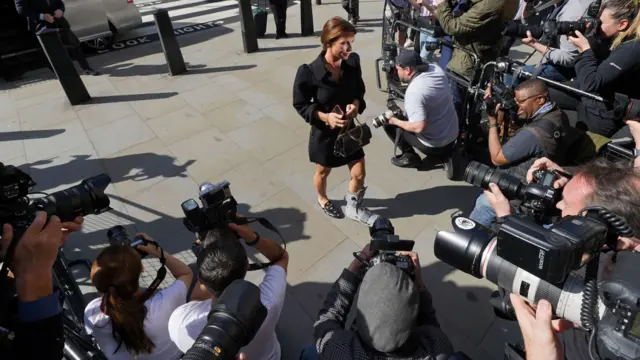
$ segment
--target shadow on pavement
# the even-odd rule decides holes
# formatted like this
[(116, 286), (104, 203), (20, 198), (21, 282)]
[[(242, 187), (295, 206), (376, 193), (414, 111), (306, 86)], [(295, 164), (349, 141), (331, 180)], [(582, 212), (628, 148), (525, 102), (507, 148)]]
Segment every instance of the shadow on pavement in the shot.
[(303, 50), (312, 49), (320, 47), (320, 45), (293, 45), (291, 46), (269, 47), (267, 48), (263, 47), (259, 48), (259, 52), (265, 52), (284, 51), (288, 51)]
[[(132, 63), (123, 63), (102, 68), (101, 71), (106, 75), (113, 77), (147, 76), (152, 75), (168, 73), (168, 64), (146, 65), (140, 65)], [(208, 68), (207, 65), (201, 64), (192, 65), (185, 61), (188, 70), (188, 74), (204, 74), (221, 72), (247, 70), (256, 67), (256, 65), (248, 65), (226, 66), (214, 67)]]
[(167, 99), (172, 97), (178, 95), (178, 92), (163, 92), (159, 93), (132, 94), (124, 95), (110, 95), (93, 97), (87, 104), (104, 104), (108, 103), (129, 102), (149, 100)]
[(22, 131), (0, 132), (0, 141), (7, 141), (26, 140), (48, 138), (65, 132), (65, 129), (52, 129), (50, 130), (44, 130)]

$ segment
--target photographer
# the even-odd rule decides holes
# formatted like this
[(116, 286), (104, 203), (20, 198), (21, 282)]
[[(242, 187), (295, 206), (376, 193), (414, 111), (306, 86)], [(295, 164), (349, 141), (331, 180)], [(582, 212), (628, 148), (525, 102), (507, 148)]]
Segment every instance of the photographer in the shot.
[(284, 303), (286, 287), (286, 273), (288, 265), (288, 253), (273, 241), (262, 237), (245, 225), (228, 224), (229, 228), (217, 228), (208, 232), (197, 257), (198, 274), (199, 282), (209, 291), (211, 299), (204, 301), (193, 301), (179, 307), (173, 313), (169, 321), (169, 333), (172, 341), (184, 352), (191, 348), (200, 333), (207, 323), (207, 317), (217, 297), (235, 280), (244, 278), (249, 267), (246, 250), (238, 239), (243, 239), (246, 245), (253, 247), (271, 262), (275, 262), (266, 272), (264, 279), (259, 286), (261, 301), (268, 311), (268, 315), (250, 343), (241, 349), (249, 360), (279, 360), (281, 355), (280, 345), (274, 331)]
[[(624, 217), (635, 234), (640, 234), (640, 214), (637, 203), (640, 198), (640, 168), (634, 168), (628, 164), (612, 163), (600, 157), (574, 170), (573, 179), (559, 178), (553, 185), (557, 188), (563, 188), (562, 199), (556, 206), (562, 211), (562, 217), (576, 215), (580, 210), (590, 205), (602, 206), (618, 216)], [(588, 334), (577, 330), (569, 330), (556, 337), (555, 333), (573, 327), (565, 321), (551, 321), (550, 311), (544, 301), (542, 307), (538, 306), (535, 322), (532, 318), (536, 311), (517, 298), (513, 303), (524, 337), (528, 360), (549, 360), (562, 359), (562, 353), (564, 349), (564, 358), (570, 360), (589, 359)], [(493, 184), (490, 191), (485, 192), (498, 217), (506, 216), (511, 213), (510, 205), (498, 187)], [(549, 159), (543, 158), (536, 161), (530, 169), (527, 176), (528, 180), (533, 180), (533, 171), (540, 170), (563, 169)], [(631, 250), (640, 251), (640, 239), (618, 238), (618, 250)]]
[[(552, 80), (559, 81), (568, 81), (575, 77), (575, 72), (573, 68), (575, 61), (579, 54), (579, 49), (570, 42), (568, 36), (564, 35), (558, 36), (550, 40), (550, 45), (544, 45), (532, 36), (531, 31), (527, 31), (527, 36), (520, 41), (538, 52), (548, 61), (540, 66), (542, 66), (539, 76)], [(550, 16), (556, 16), (547, 20), (568, 21), (576, 21), (584, 17), (588, 9), (591, 4), (592, 0), (568, 0), (557, 13)], [(535, 70), (536, 66), (530, 65), (522, 69), (531, 73)], [(517, 79), (514, 83), (514, 88), (519, 83)]]
[[(47, 213), (37, 212), (34, 220), (22, 236), (15, 250), (11, 268), (16, 292), (3, 292), (4, 301), (10, 301), (10, 308), (3, 316), (9, 323), (3, 323), (0, 334), (5, 337), (7, 328), (15, 331), (13, 340), (9, 345), (4, 338), (1, 344), (10, 346), (0, 348), (0, 358), (10, 360), (60, 360), (63, 355), (64, 337), (62, 319), (62, 309), (59, 290), (53, 288), (53, 274), (52, 267), (57, 256), (59, 247), (63, 244), (70, 232), (80, 230), (83, 219), (79, 217), (73, 222), (61, 224), (60, 219), (56, 216), (51, 217), (47, 223)], [(13, 238), (13, 227), (4, 223), (2, 237), (2, 258)]]
[[(513, 19), (517, 12), (519, 5), (519, 0), (475, 0), (469, 1), (469, 9), (457, 17), (454, 17), (453, 8), (449, 1), (435, 0), (437, 8), (427, 7), (430, 12), (436, 16), (444, 32), (452, 37), (456, 45), (475, 53), (479, 56), (480, 62), (484, 63), (495, 60), (501, 52), (503, 41), (502, 31), (505, 23)], [(471, 57), (459, 49), (454, 49), (451, 60), (448, 64), (448, 70), (472, 80), (474, 73), (474, 64)], [(463, 121), (462, 114), (465, 89), (461, 89), (454, 81), (452, 87), (454, 104), (460, 121)]]
[[(441, 331), (432, 304), (431, 296), (424, 286), (420, 272), (420, 265), (417, 252), (405, 253), (411, 257), (414, 263), (415, 277), (413, 281), (406, 273), (394, 265), (386, 262), (373, 266), (361, 277), (364, 263), (355, 258), (346, 270), (345, 268), (327, 296), (314, 327), (316, 341), (315, 348), (309, 346), (303, 351), (302, 359), (314, 358), (314, 349), (320, 359), (351, 359), (355, 360), (400, 358), (407, 359), (448, 359), (453, 352), (451, 343), (445, 334)], [(352, 330), (344, 328), (359, 286), (360, 292), (355, 306), (357, 310)], [(371, 254), (367, 244), (360, 254), (368, 259)]]
[(417, 167), (421, 162), (420, 156), (415, 152), (414, 147), (427, 156), (432, 155), (445, 155), (453, 149), (458, 133), (458, 119), (453, 105), (451, 93), (446, 74), (437, 65), (424, 63), (419, 54), (412, 50), (406, 50), (398, 55), (396, 62), (396, 70), (401, 81), (410, 83), (403, 98), (408, 119), (400, 119), (389, 112), (385, 113), (387, 124), (384, 129), (390, 139), (397, 143), (397, 147), (401, 150), (401, 155), (395, 156), (390, 160), (392, 164), (399, 167)]
[[(517, 115), (519, 120), (526, 124), (502, 146), (498, 130), (499, 124), (503, 122), (504, 112), (500, 108), (500, 104), (496, 105), (493, 114), (489, 113), (489, 149), (492, 163), (497, 166), (506, 167), (510, 173), (524, 180), (527, 172), (535, 159), (543, 157), (548, 157), (561, 163), (566, 161), (569, 140), (567, 134), (570, 128), (569, 121), (565, 113), (549, 101), (549, 96), (547, 86), (543, 81), (538, 79), (524, 81), (515, 92), (515, 100), (518, 105)], [(473, 220), (489, 228), (495, 219), (495, 214), (487, 200), (487, 195), (483, 194), (476, 200), (476, 204), (470, 216)], [(486, 93), (491, 95), (491, 88)], [(492, 101), (489, 96), (488, 100)]]
[(622, 125), (620, 116), (615, 110), (614, 93), (620, 93), (636, 99), (640, 96), (640, 89), (636, 85), (640, 80), (640, 17), (636, 17), (638, 9), (632, 0), (609, 0), (602, 5), (600, 19), (602, 23), (600, 29), (599, 36), (608, 39), (614, 39), (609, 56), (601, 62), (596, 56), (588, 40), (580, 32), (576, 32), (574, 37), (569, 37), (569, 41), (578, 48), (580, 53), (575, 63), (576, 78), (569, 85), (584, 91), (600, 95), (606, 102), (601, 102), (575, 94), (554, 89), (550, 90), (550, 97), (559, 107), (569, 110), (577, 110), (579, 122), (575, 126), (610, 138)]
[[(139, 245), (135, 248), (128, 245), (111, 245), (101, 251), (94, 262), (91, 272), (91, 281), (102, 296), (90, 302), (86, 307), (84, 323), (86, 331), (94, 336), (107, 359), (179, 359), (183, 354), (169, 338), (168, 324), (171, 313), (186, 301), (187, 290), (191, 284), (193, 275), (188, 266), (153, 243), (145, 245)], [(157, 258), (164, 258), (166, 267), (176, 279), (170, 286), (156, 293), (157, 287), (151, 287), (143, 291), (139, 286), (139, 280), (143, 267), (140, 255), (136, 249)], [(153, 240), (145, 234), (137, 234), (148, 241)]]

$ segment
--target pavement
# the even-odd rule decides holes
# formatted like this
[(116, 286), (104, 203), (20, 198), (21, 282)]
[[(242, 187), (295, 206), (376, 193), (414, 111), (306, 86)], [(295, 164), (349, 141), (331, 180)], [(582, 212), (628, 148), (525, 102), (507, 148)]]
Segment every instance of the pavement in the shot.
[[(275, 41), (273, 19), (269, 14), (267, 38), (259, 40), (260, 52), (243, 54), (240, 25), (236, 14), (227, 14), (227, 21), (193, 33), (186, 31), (178, 39), (190, 73), (174, 77), (169, 76), (160, 43), (152, 41), (94, 56), (89, 60), (103, 75), (82, 78), (94, 100), (84, 105), (70, 106), (57, 80), (45, 69), (28, 74), (22, 83), (0, 83), (0, 162), (18, 166), (35, 178), (37, 191), (56, 191), (103, 172), (113, 179), (107, 190), (113, 210), (103, 215), (87, 217), (83, 234), (74, 234), (64, 246), (68, 257), (93, 259), (107, 243), (106, 228), (123, 224), (131, 232), (147, 232), (167, 250), (190, 262), (195, 260), (189, 249), (194, 236), (182, 226), (181, 202), (197, 196), (199, 182), (228, 180), (241, 212), (267, 218), (279, 228), (287, 241), (290, 258), (287, 297), (277, 330), (285, 359), (297, 359), (302, 348), (312, 341), (312, 326), (328, 289), (354, 256), (370, 240), (367, 228), (353, 221), (329, 219), (317, 205), (313, 183), (314, 165), (308, 161), (308, 126), (292, 108), (292, 84), (298, 65), (312, 61), (321, 50), (319, 36), (300, 37), (300, 6), (295, 2), (288, 11), (288, 39)], [(440, 323), (457, 348), (475, 359), (502, 359), (503, 342), (520, 336), (516, 324), (496, 319), (488, 300), (494, 285), (463, 273), (437, 260), (432, 252), (436, 231), (450, 230), (452, 214), (469, 213), (480, 190), (461, 182), (448, 182), (442, 169), (423, 171), (395, 168), (389, 162), (394, 147), (381, 130), (373, 130), (374, 138), (366, 148), (368, 190), (365, 205), (392, 220), (399, 237), (416, 241), (426, 286), (431, 290)], [(374, 61), (380, 54), (382, 0), (360, 0), (361, 21), (354, 46), (362, 59), (368, 106), (361, 119), (368, 121), (385, 110), (386, 95), (376, 90)], [(319, 31), (325, 21), (335, 15), (346, 16), (338, 1), (323, 2), (322, 6), (313, 5), (315, 29)], [(330, 199), (342, 200), (350, 177), (347, 168), (338, 169), (331, 174), (328, 183)], [(96, 295), (84, 273), (77, 272), (78, 280), (88, 296)], [(145, 259), (145, 281), (150, 282), (158, 263)], [(517, 48), (512, 53), (518, 59), (526, 57), (525, 49)], [(259, 282), (263, 273), (249, 273), (248, 280)]]

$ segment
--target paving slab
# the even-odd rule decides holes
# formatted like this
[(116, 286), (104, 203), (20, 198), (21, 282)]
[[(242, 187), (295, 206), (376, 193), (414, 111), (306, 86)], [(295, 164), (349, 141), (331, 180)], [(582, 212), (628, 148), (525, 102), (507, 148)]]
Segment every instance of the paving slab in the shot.
[[(98, 77), (81, 76), (94, 100), (79, 106), (70, 106), (59, 84), (46, 69), (28, 74), (22, 83), (0, 83), (0, 161), (17, 166), (31, 174), (38, 183), (37, 190), (53, 192), (105, 171), (113, 180), (107, 191), (112, 201), (112, 210), (100, 216), (88, 217), (82, 234), (73, 234), (64, 246), (70, 258), (93, 258), (108, 244), (105, 231), (113, 225), (124, 225), (130, 232), (143, 231), (156, 238), (166, 250), (177, 254), (188, 263), (196, 261), (189, 249), (194, 236), (183, 227), (180, 203), (197, 196), (199, 182), (229, 180), (241, 212), (270, 219), (287, 239), (290, 261), (286, 302), (277, 329), (285, 360), (297, 359), (302, 348), (312, 341), (312, 325), (326, 293), (355, 252), (369, 242), (369, 229), (355, 222), (328, 218), (319, 207), (313, 184), (314, 165), (308, 161), (308, 126), (292, 107), (292, 83), (299, 65), (313, 61), (320, 51), (319, 32), (309, 37), (300, 37), (300, 15), (297, 1), (288, 10), (289, 39), (275, 40), (272, 33), (259, 40), (260, 52), (244, 55), (237, 11), (213, 27), (177, 37), (190, 70), (186, 75), (170, 77), (158, 41), (93, 56), (89, 61), (104, 74)], [(400, 238), (415, 240), (426, 284), (432, 293), (440, 322), (456, 347), (477, 359), (501, 358), (504, 340), (519, 338), (516, 324), (496, 319), (487, 300), (494, 286), (486, 281), (473, 278), (439, 261), (433, 254), (433, 240), (438, 230), (449, 230), (452, 214), (469, 213), (479, 190), (464, 183), (448, 181), (439, 167), (423, 171), (396, 168), (389, 163), (394, 146), (380, 129), (373, 129), (373, 141), (365, 148), (368, 190), (365, 205), (391, 219)], [(376, 89), (374, 62), (380, 55), (382, 0), (360, 3), (362, 18), (354, 46), (362, 61), (367, 107), (360, 120), (367, 123), (386, 110), (386, 95)], [(334, 170), (328, 180), (328, 196), (342, 206), (350, 177), (347, 167)], [(345, 14), (338, 1), (313, 6), (315, 29), (319, 31), (326, 19)], [(154, 279), (157, 262), (145, 259), (144, 284)], [(85, 273), (77, 276), (88, 296), (96, 295)], [(529, 53), (520, 44), (511, 53), (522, 61)], [(262, 279), (263, 271), (250, 273), (247, 278), (256, 283)], [(250, 260), (262, 258), (250, 251)], [(261, 229), (267, 237), (276, 236)]]

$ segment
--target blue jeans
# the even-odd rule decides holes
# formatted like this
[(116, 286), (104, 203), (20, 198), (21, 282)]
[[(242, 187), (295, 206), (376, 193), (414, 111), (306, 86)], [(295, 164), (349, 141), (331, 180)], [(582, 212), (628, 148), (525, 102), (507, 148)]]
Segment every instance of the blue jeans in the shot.
[[(448, 46), (443, 45), (441, 46), (440, 67), (444, 70), (446, 70), (449, 63), (452, 57), (453, 51), (453, 49)], [(446, 36), (443, 38), (449, 41), (453, 41), (452, 40), (451, 36)]]
[[(571, 69), (563, 69), (553, 64), (548, 63), (542, 65), (542, 69), (539, 75), (540, 76), (550, 80), (561, 82), (569, 81), (572, 76), (568, 76)], [(536, 66), (532, 65), (528, 65), (524, 67), (523, 66), (523, 70), (531, 73), (535, 70)], [(505, 84), (510, 85), (513, 77), (512, 75), (505, 75), (504, 80)], [(513, 88), (517, 88), (522, 81), (517, 77), (513, 83)]]
[(432, 36), (433, 34), (431, 31), (429, 36), (423, 30), (420, 34), (420, 55), (425, 61), (429, 62), (433, 62), (434, 55), (434, 51), (427, 51), (424, 46), (428, 43), (432, 43), (437, 42), (437, 39)]
[(489, 202), (487, 196), (483, 192), (476, 200), (475, 206), (470, 215), (469, 218), (477, 223), (490, 228), (492, 224), (496, 218), (496, 213), (495, 211)]
[(300, 360), (317, 360), (318, 356), (317, 352), (316, 345), (315, 343), (305, 346), (303, 349), (300, 356)]
[(466, 119), (463, 118), (464, 102), (464, 96), (466, 89), (460, 88), (462, 87), (458, 83), (451, 79), (449, 79), (449, 82), (452, 94), (452, 98), (455, 110), (458, 117), (460, 128), (459, 126), (460, 131), (466, 128)]

